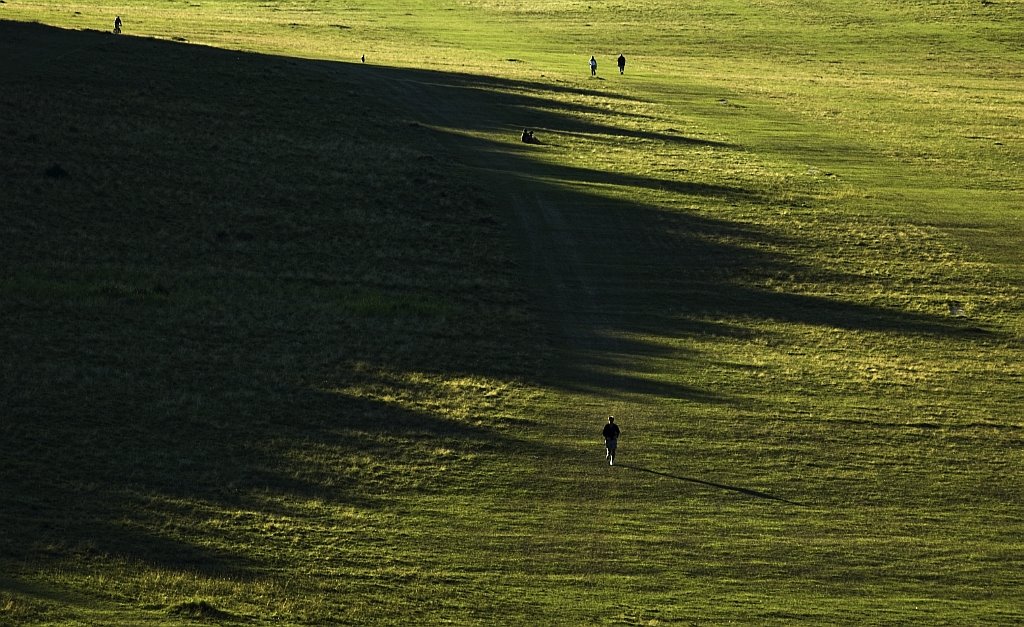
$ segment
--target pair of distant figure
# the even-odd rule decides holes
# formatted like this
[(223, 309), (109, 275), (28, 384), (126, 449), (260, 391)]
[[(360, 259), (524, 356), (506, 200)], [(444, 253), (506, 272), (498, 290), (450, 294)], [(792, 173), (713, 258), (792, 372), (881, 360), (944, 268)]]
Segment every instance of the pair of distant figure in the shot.
[(534, 132), (528, 129), (524, 128), (521, 136), (521, 140), (523, 143), (534, 144), (540, 144), (540, 141), (534, 136)]
[[(626, 63), (626, 59), (624, 54), (620, 54), (617, 60), (618, 70), (619, 68), (620, 75), (624, 74), (624, 71)], [(589, 61), (591, 72), (591, 76), (593, 77), (597, 75), (597, 63), (596, 59), (593, 55)]]

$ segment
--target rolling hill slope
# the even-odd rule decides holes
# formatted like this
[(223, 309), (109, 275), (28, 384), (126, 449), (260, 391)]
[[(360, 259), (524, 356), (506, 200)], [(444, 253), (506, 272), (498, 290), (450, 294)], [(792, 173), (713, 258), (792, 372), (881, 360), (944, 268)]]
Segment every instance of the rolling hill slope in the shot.
[[(952, 228), (945, 196), (941, 221), (917, 209), (929, 169), (914, 169), (905, 188), (878, 174), (908, 159), (859, 129), (863, 118), (819, 124), (744, 87), (654, 73), (588, 82), (556, 66), (542, 77), (502, 58), (501, 72), (346, 63), (287, 54), (259, 54), (167, 41), (0, 21), (0, 108), (2, 223), (0, 450), (5, 489), (0, 495), (0, 620), (16, 623), (433, 623), (654, 624), (680, 622), (1017, 622), (1020, 618), (1021, 293), (1017, 267), (1002, 244), (986, 250)], [(995, 189), (972, 220), (1009, 242), (1017, 223), (996, 210), (1005, 190)], [(605, 467), (598, 433), (607, 414), (617, 415), (624, 429), (620, 465)], [(467, 2), (467, 13), (431, 14), (425, 3), (408, 11), (473, 32), (462, 16), (495, 9)], [(933, 183), (962, 180), (964, 164), (944, 158)], [(517, 142), (523, 126), (538, 129), (539, 147)], [(984, 176), (1018, 190), (1019, 179), (995, 170)], [(468, 33), (458, 54), (473, 59), (474, 35)]]

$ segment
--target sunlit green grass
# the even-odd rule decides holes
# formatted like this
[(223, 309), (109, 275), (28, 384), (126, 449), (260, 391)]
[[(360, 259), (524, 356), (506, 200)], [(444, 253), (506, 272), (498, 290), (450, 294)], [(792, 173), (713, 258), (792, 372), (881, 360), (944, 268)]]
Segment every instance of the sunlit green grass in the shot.
[[(1016, 623), (1020, 621), (1021, 344), (1020, 219), (1020, 3), (672, 3), (494, 2), (246, 3), (5, 3), (0, 18), (103, 31), (120, 12), (127, 35), (5, 30), (1, 129), (3, 379), (0, 619), (16, 623), (276, 622), (624, 624), (770, 622)], [(624, 425), (620, 465), (605, 467), (598, 432), (610, 412)], [(544, 145), (526, 148), (516, 141), (522, 126), (535, 127)], [(624, 78), (612, 69), (619, 51), (630, 59)], [(600, 57), (600, 79), (589, 79), (586, 59)], [(206, 46), (273, 55), (232, 54)]]

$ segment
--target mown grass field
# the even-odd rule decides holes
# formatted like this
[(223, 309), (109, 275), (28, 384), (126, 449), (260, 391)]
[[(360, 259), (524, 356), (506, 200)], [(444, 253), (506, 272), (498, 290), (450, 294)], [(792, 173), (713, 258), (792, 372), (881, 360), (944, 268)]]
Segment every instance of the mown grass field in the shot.
[[(60, 2), (6, 0), (0, 14), (0, 623), (23, 624), (676, 624), (1017, 624), (1023, 620), (1022, 418), (1021, 118), (1024, 2), (624, 2), (428, 2)], [(617, 466), (604, 466), (600, 428), (612, 413), (624, 430)], [(534, 127), (543, 145), (523, 146), (517, 133)], [(124, 19), (124, 35), (107, 33), (117, 13)], [(620, 51), (629, 59), (624, 77), (613, 68)]]

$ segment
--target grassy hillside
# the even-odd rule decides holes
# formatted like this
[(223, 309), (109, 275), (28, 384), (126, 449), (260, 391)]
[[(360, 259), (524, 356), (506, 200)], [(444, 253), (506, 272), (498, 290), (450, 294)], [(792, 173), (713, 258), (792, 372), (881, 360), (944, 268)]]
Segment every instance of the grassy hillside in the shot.
[[(0, 193), (4, 218), (0, 225), (0, 471), (0, 621), (15, 623), (538, 623), (811, 622), (1016, 623), (1021, 621), (1021, 341), (1020, 89), (1020, 3), (791, 3), (371, 2), (353, 6), (308, 2), (75, 4), (11, 0), (0, 6), (0, 21)], [(620, 464), (606, 467), (598, 433), (610, 412), (624, 427)], [(516, 141), (523, 126), (537, 129), (541, 146)], [(127, 35), (101, 33), (120, 11)], [(629, 58), (625, 77), (612, 70), (620, 50)], [(586, 76), (589, 55), (600, 57), (599, 78)]]

